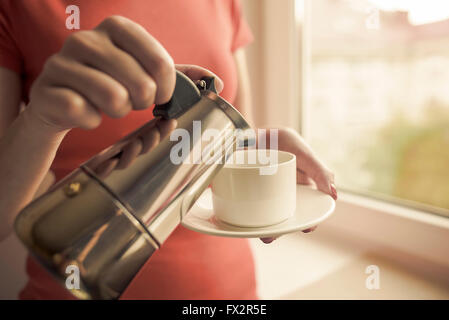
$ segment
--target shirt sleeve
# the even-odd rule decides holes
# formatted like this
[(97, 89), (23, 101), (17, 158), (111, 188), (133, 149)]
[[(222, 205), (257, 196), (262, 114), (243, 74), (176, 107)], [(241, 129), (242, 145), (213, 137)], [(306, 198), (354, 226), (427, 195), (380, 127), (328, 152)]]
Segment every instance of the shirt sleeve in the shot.
[(232, 5), (231, 12), (232, 16), (233, 32), (233, 38), (231, 50), (233, 52), (240, 48), (245, 46), (253, 41), (253, 35), (248, 24), (247, 23), (242, 13), (240, 0), (232, 0)]
[(7, 68), (18, 73), (22, 73), (22, 62), (21, 55), (13, 36), (13, 33), (10, 18), (9, 20), (8, 10), (4, 3), (0, 3), (0, 66)]

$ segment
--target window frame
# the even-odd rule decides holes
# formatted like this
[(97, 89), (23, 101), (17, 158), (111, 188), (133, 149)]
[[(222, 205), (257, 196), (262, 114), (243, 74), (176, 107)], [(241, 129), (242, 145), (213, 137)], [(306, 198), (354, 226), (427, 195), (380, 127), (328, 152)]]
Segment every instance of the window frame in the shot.
[[(302, 96), (301, 103), (300, 124), (297, 128), (303, 137), (307, 140), (310, 135), (310, 128), (307, 124), (310, 122), (308, 118), (308, 108), (306, 103), (307, 99), (306, 95), (308, 91), (305, 86), (307, 85), (307, 67), (310, 63), (308, 59), (310, 47), (307, 41), (309, 39), (308, 30), (308, 22), (310, 18), (309, 11), (311, 0), (294, 0), (295, 6), (302, 2), (304, 7), (301, 11), (304, 14), (302, 18), (304, 22), (303, 31), (301, 35), (296, 38), (301, 37), (303, 51), (297, 53), (301, 56), (300, 60), (303, 65), (301, 69), (302, 71), (302, 89), (301, 87)], [(348, 187), (339, 186), (339, 190), (349, 194), (385, 202), (399, 206), (408, 208), (412, 210), (418, 210), (425, 213), (441, 215), (444, 218), (449, 219), (449, 209), (437, 207), (405, 199), (402, 199), (387, 195), (368, 191), (356, 191)]]
[[(324, 223), (323, 229), (330, 228), (354, 237), (360, 237), (376, 245), (383, 246), (387, 250), (399, 250), (442, 266), (442, 270), (449, 270), (449, 218), (436, 215), (423, 208), (408, 207), (403, 204), (393, 203), (365, 194), (357, 194), (353, 191), (339, 188), (339, 197), (334, 215)], [(265, 73), (264, 86), (265, 90), (264, 97), (267, 102), (265, 107), (269, 117), (270, 108), (274, 103), (278, 106), (276, 111), (275, 124), (286, 125), (296, 128), (307, 141), (309, 131), (307, 105), (303, 102), (307, 101), (307, 63), (308, 51), (307, 38), (310, 0), (286, 0), (278, 2), (263, 0), (263, 31), (262, 35), (263, 47), (262, 64), (268, 66)], [(304, 4), (302, 29), (298, 27), (295, 6), (301, 3)], [(284, 53), (284, 60), (292, 64), (289, 69), (279, 65), (279, 52)], [(289, 37), (279, 37), (279, 34), (287, 34)], [(298, 39), (302, 39), (298, 46)], [(278, 79), (285, 79), (281, 83)]]

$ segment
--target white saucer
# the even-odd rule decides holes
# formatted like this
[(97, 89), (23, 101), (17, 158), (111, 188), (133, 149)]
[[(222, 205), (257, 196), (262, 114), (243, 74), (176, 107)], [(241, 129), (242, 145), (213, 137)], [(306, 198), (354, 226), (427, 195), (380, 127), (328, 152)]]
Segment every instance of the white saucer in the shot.
[(278, 224), (265, 227), (241, 227), (230, 225), (219, 220), (214, 216), (212, 201), (212, 194), (210, 188), (206, 189), (182, 221), (182, 225), (191, 230), (206, 234), (226, 237), (253, 238), (270, 237), (307, 229), (316, 225), (327, 219), (333, 212), (335, 208), (335, 202), (333, 198), (326, 194), (306, 186), (301, 185), (297, 185), (297, 206), (295, 214), (289, 219)]

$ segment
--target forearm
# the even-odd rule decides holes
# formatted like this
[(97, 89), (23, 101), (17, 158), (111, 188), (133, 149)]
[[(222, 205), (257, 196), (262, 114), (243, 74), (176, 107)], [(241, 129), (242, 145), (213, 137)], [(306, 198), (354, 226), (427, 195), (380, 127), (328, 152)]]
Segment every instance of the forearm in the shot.
[(67, 131), (57, 131), (34, 117), (26, 109), (15, 120), (0, 139), (0, 240), (4, 239), (11, 232), (14, 219), (20, 210), (30, 202), (49, 169), (58, 148)]

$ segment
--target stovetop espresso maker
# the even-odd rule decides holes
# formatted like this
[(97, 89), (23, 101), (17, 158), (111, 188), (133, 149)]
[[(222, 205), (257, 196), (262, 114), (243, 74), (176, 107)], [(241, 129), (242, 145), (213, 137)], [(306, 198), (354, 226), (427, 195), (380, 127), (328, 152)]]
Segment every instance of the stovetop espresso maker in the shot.
[[(77, 297), (83, 299), (118, 299), (133, 278), (145, 263), (169, 236), (224, 164), (226, 159), (235, 149), (252, 143), (254, 138), (248, 134), (235, 134), (249, 129), (249, 125), (238, 111), (216, 93), (213, 77), (194, 82), (178, 71), (175, 90), (170, 101), (164, 105), (156, 106), (153, 111), (155, 118), (123, 139), (93, 157), (56, 184), (46, 193), (28, 205), (18, 216), (15, 222), (16, 233), (35, 258), (66, 287), (67, 272), (75, 267), (79, 274), (79, 288), (67, 288)], [(125, 168), (115, 167), (127, 146), (150, 130), (162, 119), (177, 119), (177, 128), (188, 141), (183, 145), (181, 161), (173, 161), (173, 152), (178, 152), (179, 140), (173, 139), (168, 135), (149, 151), (139, 155)], [(199, 148), (202, 155), (201, 161), (192, 161), (192, 156)], [(211, 129), (215, 133), (211, 139)]]

